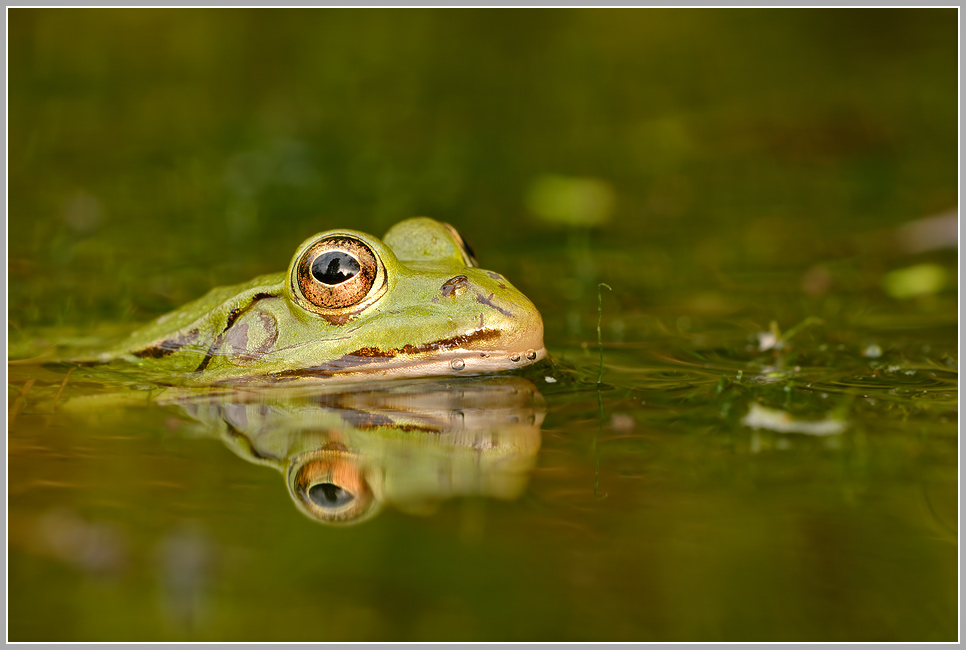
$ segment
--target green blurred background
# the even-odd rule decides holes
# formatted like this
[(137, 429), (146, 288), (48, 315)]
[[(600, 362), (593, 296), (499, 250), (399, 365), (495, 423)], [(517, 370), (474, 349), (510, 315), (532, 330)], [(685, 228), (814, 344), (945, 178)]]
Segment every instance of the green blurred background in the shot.
[[(685, 291), (722, 288), (721, 272), (805, 270), (817, 259), (861, 254), (855, 242), (874, 231), (952, 208), (957, 203), (957, 14), (955, 10), (114, 10), (14, 9), (9, 12), (9, 191), (10, 314), (13, 327), (145, 320), (208, 289), (284, 268), (299, 241), (320, 230), (349, 226), (379, 235), (398, 220), (420, 213), (453, 223), (477, 247), (483, 266), (498, 267), (544, 309), (580, 301), (596, 316), (588, 288), (600, 279), (616, 284), (618, 302), (632, 310), (668, 302)], [(532, 198), (548, 175), (592, 179), (605, 193), (601, 222), (592, 227), (558, 227), (535, 212)]]

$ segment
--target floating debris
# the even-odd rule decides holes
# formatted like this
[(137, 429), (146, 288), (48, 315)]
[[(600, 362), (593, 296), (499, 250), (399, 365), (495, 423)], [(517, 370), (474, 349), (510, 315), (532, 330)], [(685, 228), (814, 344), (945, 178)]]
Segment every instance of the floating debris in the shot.
[(91, 573), (105, 575), (120, 574), (126, 566), (128, 541), (123, 531), (113, 524), (91, 522), (82, 518), (73, 510), (58, 508), (48, 511), (38, 518), (36, 530), (38, 546), (50, 555)]
[(908, 222), (895, 231), (895, 240), (901, 250), (906, 253), (912, 254), (941, 249), (950, 249), (958, 247), (958, 208), (945, 213)]
[(614, 192), (610, 184), (600, 179), (585, 177), (569, 177), (553, 175), (545, 175), (534, 179), (527, 191), (526, 202), (528, 209), (541, 219), (548, 222), (576, 226), (597, 226), (609, 221), (614, 203)]
[(943, 268), (935, 264), (926, 263), (899, 269), (887, 273), (883, 278), (883, 285), (885, 289), (892, 297), (900, 299), (910, 298), (938, 293), (944, 286), (946, 282), (946, 274)]
[(820, 325), (824, 324), (824, 320), (811, 316), (806, 318), (791, 328), (783, 335), (776, 320), (769, 323), (769, 331), (757, 332), (759, 351), (765, 351), (773, 349), (779, 349), (785, 346), (788, 341), (797, 334), (805, 329), (814, 325)]
[(757, 332), (759, 351), (766, 351), (780, 347), (783, 342), (781, 339), (780, 334), (774, 331)]
[(628, 433), (634, 430), (636, 426), (636, 422), (632, 416), (626, 413), (613, 413), (611, 419), (610, 424), (610, 428), (615, 431), (621, 433)]
[(825, 418), (821, 420), (797, 420), (789, 413), (782, 410), (769, 408), (757, 403), (752, 403), (748, 413), (742, 420), (743, 425), (756, 429), (765, 429), (782, 433), (796, 433), (820, 436), (841, 434), (845, 429), (847, 424), (844, 420), (833, 418)]

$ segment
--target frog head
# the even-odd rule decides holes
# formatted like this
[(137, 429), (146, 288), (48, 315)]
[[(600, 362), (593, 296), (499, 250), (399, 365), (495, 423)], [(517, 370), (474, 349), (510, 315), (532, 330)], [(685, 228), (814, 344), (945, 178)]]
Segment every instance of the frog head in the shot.
[(393, 226), (382, 240), (363, 232), (347, 229), (330, 230), (310, 237), (297, 248), (287, 272), (262, 277), (244, 285), (215, 289), (203, 298), (161, 318), (133, 336), (126, 344), (101, 356), (101, 361), (120, 356), (167, 371), (178, 371), (187, 382), (208, 384), (241, 379), (279, 381), (369, 376), (384, 378), (473, 374), (515, 369), (545, 358), (542, 317), (532, 303), (501, 274), (476, 267), (475, 254), (453, 227), (427, 218), (413, 218)]

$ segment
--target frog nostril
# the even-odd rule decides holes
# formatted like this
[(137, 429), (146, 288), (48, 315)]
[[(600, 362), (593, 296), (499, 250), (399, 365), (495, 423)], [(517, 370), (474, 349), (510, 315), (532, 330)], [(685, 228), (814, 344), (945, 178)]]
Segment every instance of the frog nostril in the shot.
[(445, 297), (449, 297), (455, 295), (459, 295), (468, 283), (468, 278), (463, 275), (458, 275), (446, 281), (440, 288), (441, 294)]

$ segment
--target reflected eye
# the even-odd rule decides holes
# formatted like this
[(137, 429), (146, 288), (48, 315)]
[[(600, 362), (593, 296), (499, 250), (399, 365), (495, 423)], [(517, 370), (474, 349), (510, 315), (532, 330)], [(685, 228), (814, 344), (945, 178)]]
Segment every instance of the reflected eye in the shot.
[(323, 238), (304, 251), (294, 269), (295, 276), (298, 292), (305, 300), (299, 302), (309, 310), (319, 312), (351, 307), (361, 302), (368, 296), (377, 276), (378, 266), (375, 254), (365, 243), (352, 237), (342, 235)]
[(321, 508), (340, 508), (351, 503), (355, 500), (356, 496), (347, 490), (338, 486), (334, 483), (318, 483), (309, 488), (309, 498), (313, 503)]
[(288, 485), (290, 494), (301, 511), (315, 520), (329, 524), (344, 525), (355, 523), (373, 516), (380, 508), (359, 461), (352, 453), (338, 449), (321, 448), (295, 458), (288, 471)]

